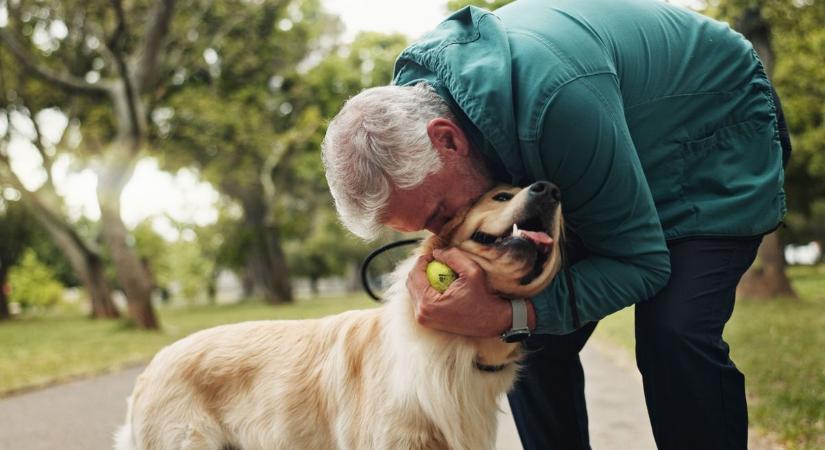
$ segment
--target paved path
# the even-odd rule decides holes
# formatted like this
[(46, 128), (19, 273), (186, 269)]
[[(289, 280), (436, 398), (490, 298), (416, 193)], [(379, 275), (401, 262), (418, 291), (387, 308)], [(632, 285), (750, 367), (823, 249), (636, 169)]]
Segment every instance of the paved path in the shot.
[[(655, 450), (656, 446), (653, 440), (644, 402), (640, 378), (634, 367), (629, 367), (624, 354), (606, 345), (601, 345), (593, 338), (581, 353), (586, 379), (585, 391), (587, 403), (591, 444), (593, 450)], [(507, 401), (502, 401), (505, 412), (500, 418), (500, 423), (497, 450), (522, 450), (514, 424), (507, 408)]]
[[(122, 372), (64, 384), (0, 400), (0, 450), (103, 450), (112, 448), (112, 434), (124, 419), (126, 407), (125, 399), (131, 390), (132, 384), (142, 368), (133, 368)], [(586, 390), (590, 420), (591, 443), (594, 450), (654, 450), (655, 446), (652, 439), (642, 395), (641, 382), (638, 374), (621, 351), (591, 340), (582, 354), (587, 379)], [(504, 400), (497, 450), (521, 450), (517, 433)]]

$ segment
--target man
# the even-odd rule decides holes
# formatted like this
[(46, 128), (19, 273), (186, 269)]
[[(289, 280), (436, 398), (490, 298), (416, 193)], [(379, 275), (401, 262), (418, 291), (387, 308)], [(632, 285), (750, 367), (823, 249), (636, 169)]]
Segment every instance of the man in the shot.
[(784, 214), (783, 168), (778, 101), (751, 45), (728, 26), (662, 2), (643, 0), (520, 0), (492, 13), (470, 7), (459, 11), (402, 53), (395, 65), (394, 85), (365, 91), (350, 100), (330, 124), (322, 150), (328, 179), (342, 221), (355, 233), (369, 238), (383, 225), (402, 231), (427, 229), (437, 234), (448, 219), (486, 190), (494, 180), (520, 185), (546, 179), (559, 186), (571, 243), (570, 267), (521, 311), (522, 302), (510, 302), (489, 291), (478, 268), (457, 250), (432, 255), (457, 270), (460, 278), (442, 295), (428, 286), (423, 269), (430, 257), (423, 257), (407, 283), (417, 302), (417, 319), (426, 326), (464, 335), (493, 336), (521, 327), (513, 319), (525, 312), (532, 337), (524, 342), (530, 352), (523, 375), (509, 399), (525, 449), (589, 449), (582, 371), (578, 354), (600, 318), (636, 303), (637, 362), (643, 377), (646, 400), (656, 442), (663, 449), (739, 449), (747, 446), (747, 417), (743, 377), (730, 359), (721, 331), (732, 313), (736, 283), (753, 260), (762, 235), (776, 228)]

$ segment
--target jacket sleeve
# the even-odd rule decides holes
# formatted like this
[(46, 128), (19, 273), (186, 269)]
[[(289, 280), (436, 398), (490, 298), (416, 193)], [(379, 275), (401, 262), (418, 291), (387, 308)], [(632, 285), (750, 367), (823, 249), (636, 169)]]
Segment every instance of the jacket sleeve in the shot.
[(569, 277), (561, 272), (548, 287), (533, 299), (537, 317), (536, 334), (566, 334), (575, 330), (571, 300), (574, 299), (580, 324), (596, 321), (627, 306), (651, 297), (664, 287), (670, 277), (670, 261), (660, 221), (625, 119), (618, 83), (613, 74), (599, 74), (579, 78), (559, 88), (546, 103), (537, 140), (546, 179), (555, 183), (560, 189), (563, 214), (566, 225), (580, 237), (588, 251), (589, 256), (571, 267)]

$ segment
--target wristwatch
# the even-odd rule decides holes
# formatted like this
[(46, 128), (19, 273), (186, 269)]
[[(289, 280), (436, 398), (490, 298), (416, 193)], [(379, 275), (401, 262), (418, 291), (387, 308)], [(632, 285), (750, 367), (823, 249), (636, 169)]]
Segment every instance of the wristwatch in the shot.
[(520, 342), (528, 338), (531, 334), (528, 324), (527, 303), (526, 299), (511, 299), (512, 317), (512, 324), (511, 329), (505, 332), (501, 335), (501, 339), (505, 342), (510, 343)]

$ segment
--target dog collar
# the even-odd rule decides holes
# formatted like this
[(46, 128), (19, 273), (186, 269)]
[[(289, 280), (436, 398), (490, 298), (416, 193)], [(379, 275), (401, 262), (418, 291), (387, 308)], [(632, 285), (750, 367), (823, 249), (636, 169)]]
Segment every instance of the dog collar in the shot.
[(493, 373), (499, 372), (505, 369), (509, 364), (505, 363), (500, 365), (488, 365), (481, 363), (477, 360), (474, 360), (474, 364), (475, 368), (484, 372)]

